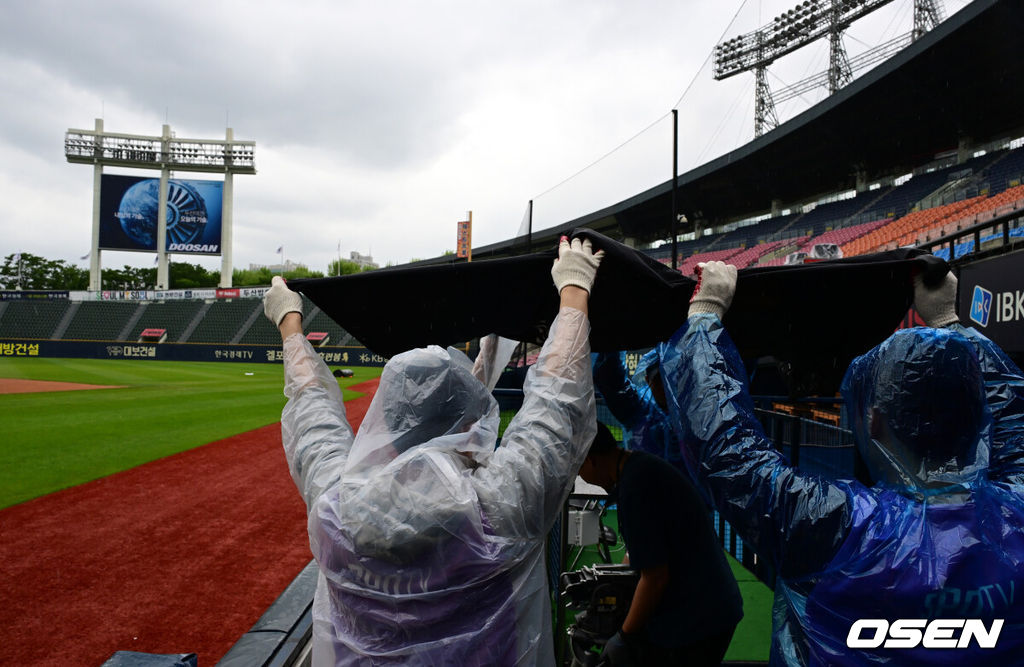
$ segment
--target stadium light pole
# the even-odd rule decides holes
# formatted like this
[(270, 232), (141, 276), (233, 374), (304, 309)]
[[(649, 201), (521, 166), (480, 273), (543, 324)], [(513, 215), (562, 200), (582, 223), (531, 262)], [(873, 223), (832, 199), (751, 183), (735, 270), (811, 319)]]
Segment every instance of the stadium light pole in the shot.
[(532, 252), (532, 228), (533, 206), (533, 200), (531, 199), (528, 203), (528, 218), (527, 241), (527, 253)]
[(229, 168), (225, 169), (222, 198), (221, 274), (219, 286), (223, 288), (231, 288), (233, 283), (233, 171), (230, 167), (232, 160), (233, 129), (227, 126), (225, 134), (225, 161)]
[(678, 269), (678, 264), (677, 239), (678, 233), (677, 229), (678, 221), (677, 199), (676, 196), (678, 175), (678, 109), (672, 109), (673, 125), (673, 148), (672, 171), (671, 214), (672, 256), (672, 265), (673, 269)]
[[(90, 276), (89, 289), (93, 291), (101, 291), (101, 253), (99, 249), (101, 188), (103, 171), (103, 162), (99, 159), (102, 155), (102, 148), (97, 144), (93, 152), (97, 158), (94, 164), (93, 181), (93, 199), (90, 262)], [(102, 118), (97, 118), (94, 125), (97, 136), (103, 135), (104, 127), (104, 122)]]
[[(169, 289), (169, 273), (168, 256), (166, 252), (166, 232), (167, 216), (168, 186), (170, 178), (170, 170), (163, 164), (160, 175), (157, 216), (157, 232), (156, 247), (158, 263), (156, 285), (157, 289)], [(161, 144), (161, 154), (167, 154), (169, 146), (170, 132), (170, 126), (165, 123), (162, 127)]]

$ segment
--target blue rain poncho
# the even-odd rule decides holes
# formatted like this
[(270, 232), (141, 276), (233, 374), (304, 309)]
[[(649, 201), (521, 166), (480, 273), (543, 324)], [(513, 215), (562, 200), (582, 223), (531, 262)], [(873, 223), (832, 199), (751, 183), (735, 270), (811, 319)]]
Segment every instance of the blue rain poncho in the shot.
[[(472, 365), (461, 352), (434, 346), (399, 354), (386, 363), (375, 395), (356, 435), (349, 428), (337, 381), (301, 334), (284, 340), (286, 406), (282, 418), (283, 442), (291, 473), (307, 505), (310, 545), (320, 571), (313, 609), (313, 662), (316, 666), (369, 664), (462, 665), (553, 664), (554, 658), (544, 554), (545, 540), (565, 501), (596, 431), (586, 314), (563, 307), (524, 383), (524, 402), (495, 449), (500, 414), (489, 389), (496, 374)], [(477, 360), (493, 359), (485, 346)]]
[(647, 381), (647, 372), (651, 364), (658, 364), (657, 350), (651, 350), (641, 358), (632, 376), (628, 375), (621, 352), (594, 354), (593, 369), (595, 389), (602, 395), (610, 411), (628, 432), (628, 449), (648, 452), (679, 466), (681, 457), (678, 439), (671, 427), (668, 415), (656, 402)]
[[(842, 386), (858, 445), (876, 483), (870, 488), (854, 480), (832, 480), (799, 472), (772, 446), (756, 418), (736, 350), (716, 315), (696, 315), (659, 351), (673, 420), (698, 464), (697, 481), (707, 490), (721, 514), (760, 556), (769, 560), (778, 573), (773, 614), (772, 664), (817, 665), (1013, 664), (1024, 652), (1024, 487), (1020, 486), (1024, 388), (1020, 372), (994, 345), (975, 332), (917, 328), (898, 332), (851, 364)], [(995, 619), (1004, 619), (996, 648), (982, 649), (975, 637), (965, 649), (905, 648), (848, 648), (847, 639), (857, 619), (980, 619), (990, 631)]]
[[(659, 350), (655, 348), (644, 354), (639, 361), (632, 375), (628, 375), (622, 352), (595, 354), (593, 364), (595, 389), (602, 395), (609, 410), (627, 431), (626, 444), (627, 449), (647, 452), (664, 459), (684, 474), (693, 476), (695, 465), (688, 451), (680, 446), (680, 440), (668, 414), (655, 400), (649, 382), (654, 370), (660, 371)], [(703, 489), (697, 487), (705, 502), (710, 502)]]

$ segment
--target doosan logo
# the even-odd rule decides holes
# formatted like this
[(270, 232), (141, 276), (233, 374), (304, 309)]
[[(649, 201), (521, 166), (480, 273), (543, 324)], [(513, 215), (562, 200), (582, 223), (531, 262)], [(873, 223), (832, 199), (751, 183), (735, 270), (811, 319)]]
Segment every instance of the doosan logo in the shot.
[(1005, 619), (994, 619), (990, 628), (986, 628), (984, 622), (979, 619), (897, 619), (890, 624), (886, 619), (859, 619), (851, 626), (847, 639), (847, 647), (856, 649), (895, 648), (915, 648), (919, 646), (931, 649), (964, 649), (970, 647), (972, 639), (982, 648), (995, 648)]
[(169, 251), (189, 252), (210, 252), (215, 253), (219, 251), (218, 244), (201, 244), (171, 243), (167, 246)]

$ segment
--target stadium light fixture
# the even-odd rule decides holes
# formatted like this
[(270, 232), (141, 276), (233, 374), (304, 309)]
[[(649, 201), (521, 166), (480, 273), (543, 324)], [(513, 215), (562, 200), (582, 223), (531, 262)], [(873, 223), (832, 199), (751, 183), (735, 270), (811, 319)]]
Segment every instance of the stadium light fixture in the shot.
[[(893, 1), (889, 0), (805, 0), (776, 16), (759, 29), (721, 42), (714, 49), (713, 77), (719, 81), (747, 71), (754, 71), (756, 76), (755, 135), (759, 136), (768, 122), (775, 116), (764, 70), (776, 60), (820, 38), (829, 37), (830, 43), (829, 88), (832, 93), (852, 77), (852, 71), (841, 41), (842, 34), (854, 21)], [(923, 17), (915, 23), (935, 25), (941, 12), (931, 9), (939, 0), (915, 0), (915, 6), (926, 5), (924, 10), (916, 10), (915, 16)]]

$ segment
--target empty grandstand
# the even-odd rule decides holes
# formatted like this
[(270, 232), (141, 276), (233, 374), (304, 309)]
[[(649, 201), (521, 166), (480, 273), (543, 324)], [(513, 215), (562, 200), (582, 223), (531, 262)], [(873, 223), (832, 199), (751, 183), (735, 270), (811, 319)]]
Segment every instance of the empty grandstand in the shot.
[(70, 302), (66, 300), (49, 300), (47, 301), (10, 301), (0, 302), (0, 338), (53, 338), (70, 306)]
[(161, 328), (166, 330), (167, 340), (173, 342), (185, 342), (188, 334), (200, 315), (202, 302), (196, 301), (166, 302), (152, 302), (146, 304), (126, 337), (127, 340), (135, 340), (139, 338), (144, 330), (148, 328)]
[(126, 340), (131, 321), (143, 308), (142, 303), (127, 301), (118, 301), (102, 302), (85, 301), (71, 305), (71, 318), (63, 332), (56, 332), (59, 338), (70, 340), (88, 340), (111, 341)]
[[(84, 300), (90, 293), (70, 293), (71, 298), (19, 300), (17, 293), (0, 302), (0, 340), (10, 355), (29, 356), (168, 359), (206, 361), (247, 361), (280, 362), (280, 333), (264, 316), (262, 302), (258, 295), (245, 298), (168, 298), (161, 292), (136, 291), (130, 300)], [(304, 331), (315, 334), (317, 348), (329, 362), (359, 365), (382, 365), (384, 360), (366, 349), (341, 327), (306, 299)]]
[(253, 316), (262, 314), (262, 309), (258, 300), (239, 300), (211, 303), (188, 340), (197, 343), (231, 343), (243, 333), (242, 328)]

